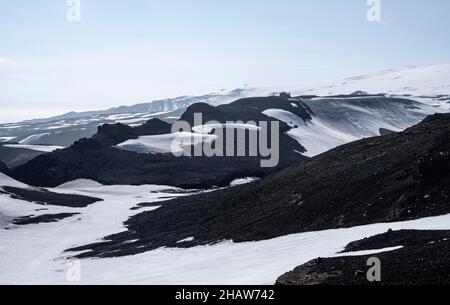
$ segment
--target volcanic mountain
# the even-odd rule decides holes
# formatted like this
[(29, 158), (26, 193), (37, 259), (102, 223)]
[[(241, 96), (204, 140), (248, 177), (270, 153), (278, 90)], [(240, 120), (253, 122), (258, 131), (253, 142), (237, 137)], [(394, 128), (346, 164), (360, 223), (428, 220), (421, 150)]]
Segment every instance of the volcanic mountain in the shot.
[[(171, 125), (155, 118), (142, 126), (132, 127), (121, 124), (103, 125), (91, 139), (81, 139), (68, 148), (41, 155), (23, 165), (11, 170), (11, 175), (18, 180), (37, 186), (56, 186), (69, 181), (82, 178), (95, 180), (104, 184), (129, 184), (133, 185), (150, 184), (168, 185), (189, 188), (208, 188), (216, 186), (228, 186), (234, 179), (249, 177), (263, 177), (306, 159), (301, 153), (305, 151), (298, 141), (286, 134), (292, 128), (287, 124), (262, 113), (273, 106), (293, 112), (304, 122), (311, 119), (309, 108), (300, 101), (292, 102), (288, 98), (274, 97), (266, 98), (244, 99), (231, 104), (214, 107), (207, 104), (194, 104), (184, 113), (182, 119), (191, 122), (195, 113), (201, 113), (205, 121), (213, 120), (222, 123), (230, 121), (277, 121), (280, 127), (278, 135), (281, 155), (277, 167), (261, 167), (261, 161), (264, 157), (237, 156), (233, 157), (176, 157), (170, 153), (170, 145), (166, 145), (166, 150), (155, 150), (154, 146), (163, 143), (170, 143), (171, 133)], [(249, 150), (249, 144), (247, 140), (245, 151)]]

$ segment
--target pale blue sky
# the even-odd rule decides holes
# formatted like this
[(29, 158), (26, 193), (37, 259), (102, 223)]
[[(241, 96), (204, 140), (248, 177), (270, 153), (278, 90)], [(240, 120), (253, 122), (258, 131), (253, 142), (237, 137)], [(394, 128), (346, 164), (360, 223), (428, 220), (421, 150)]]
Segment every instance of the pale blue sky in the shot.
[(73, 110), (95, 109), (187, 94), (198, 94), (238, 87), (243, 85), (300, 88), (320, 82), (368, 72), (411, 65), (429, 65), (450, 63), (450, 0), (382, 0), (382, 23), (369, 23), (366, 18), (367, 9), (366, 0), (129, 0), (82, 0), (82, 18), (80, 23), (69, 23), (66, 19), (66, 0), (0, 0), (0, 122), (42, 116)]

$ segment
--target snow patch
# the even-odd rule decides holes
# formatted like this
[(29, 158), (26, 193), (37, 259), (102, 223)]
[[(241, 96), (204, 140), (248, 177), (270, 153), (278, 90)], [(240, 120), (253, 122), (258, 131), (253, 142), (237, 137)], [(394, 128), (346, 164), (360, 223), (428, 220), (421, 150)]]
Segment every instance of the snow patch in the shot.
[(63, 149), (66, 147), (58, 146), (53, 146), (35, 145), (15, 144), (7, 144), (2, 146), (6, 147), (20, 149), (26, 149), (43, 152), (49, 153), (59, 149)]
[(230, 184), (230, 187), (233, 187), (246, 184), (251, 183), (260, 179), (261, 178), (255, 177), (247, 177), (245, 178), (241, 178), (233, 180)]
[(66, 189), (73, 190), (87, 188), (100, 187), (103, 185), (93, 180), (87, 179), (79, 179), (77, 180), (71, 181), (60, 185), (60, 186), (57, 187), (57, 189)]
[(20, 141), (19, 142), (20, 144), (33, 145), (40, 144), (39, 141), (43, 137), (51, 135), (50, 133), (41, 133), (39, 134), (31, 135)]
[(289, 130), (287, 134), (300, 143), (306, 150), (306, 152), (302, 154), (309, 157), (313, 157), (331, 149), (359, 139), (359, 137), (336, 130), (320, 121), (314, 118), (308, 125)]
[(188, 237), (188, 238), (178, 241), (177, 244), (188, 242), (191, 242), (195, 240), (195, 238), (193, 237)]
[(131, 139), (117, 145), (115, 146), (120, 149), (142, 153), (156, 154), (177, 153), (183, 152), (186, 147), (196, 145), (203, 143), (212, 143), (218, 136), (195, 133), (183, 132), (178, 132), (178, 133), (150, 136), (142, 136), (137, 139)]
[(280, 121), (284, 122), (290, 126), (291, 127), (306, 126), (306, 122), (303, 119), (296, 115), (291, 112), (279, 109), (270, 109), (263, 111), (263, 114), (276, 119)]
[(371, 250), (356, 251), (354, 252), (341, 253), (334, 256), (332, 257), (343, 257), (362, 256), (378, 254), (386, 252), (390, 252), (398, 250), (403, 248), (403, 246), (397, 246), (395, 247), (390, 247), (381, 249)]
[(4, 142), (8, 142), (16, 138), (14, 137), (0, 137), (0, 143)]

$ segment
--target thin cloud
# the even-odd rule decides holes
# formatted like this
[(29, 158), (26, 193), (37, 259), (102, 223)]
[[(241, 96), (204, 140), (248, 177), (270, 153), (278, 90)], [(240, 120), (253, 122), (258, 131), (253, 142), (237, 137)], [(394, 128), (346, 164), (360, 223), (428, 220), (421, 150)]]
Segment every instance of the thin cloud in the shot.
[(39, 78), (34, 76), (21, 74), (13, 74), (9, 77), (15, 80), (26, 81), (41, 80), (44, 78)]
[(10, 58), (6, 57), (1, 57), (0, 55), (0, 67), (3, 66), (3, 67), (6, 66), (10, 66), (15, 64), (16, 62), (16, 61)]
[(7, 63), (12, 63), (13, 61), (13, 60), (9, 58), (3, 57), (0, 56), (0, 64)]

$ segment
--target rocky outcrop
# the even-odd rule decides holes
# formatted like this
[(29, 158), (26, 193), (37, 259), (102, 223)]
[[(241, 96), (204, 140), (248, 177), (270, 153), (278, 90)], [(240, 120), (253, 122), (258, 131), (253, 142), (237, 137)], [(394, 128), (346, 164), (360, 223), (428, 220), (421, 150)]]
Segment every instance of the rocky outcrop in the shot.
[[(342, 257), (322, 259), (316, 259), (296, 268), (292, 271), (280, 276), (276, 282), (277, 285), (446, 285), (450, 284), (450, 275), (449, 271), (450, 261), (449, 253), (450, 249), (450, 231), (397, 231), (379, 235), (363, 240), (355, 242), (347, 246), (347, 250), (359, 251), (364, 250), (384, 249), (390, 247), (403, 246), (403, 248), (394, 251), (381, 253), (373, 255)], [(367, 261), (374, 256), (380, 260), (380, 282), (370, 282), (367, 277), (368, 270)]]
[(78, 195), (70, 194), (65, 194), (52, 192), (45, 189), (28, 189), (6, 186), (1, 186), (0, 193), (8, 195), (15, 199), (31, 202), (41, 205), (51, 205), (68, 207), (77, 208), (81, 208), (86, 207), (92, 204), (97, 202), (102, 201), (102, 199), (93, 197)]

